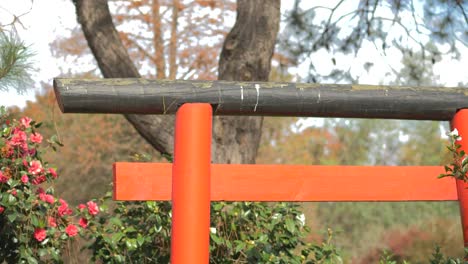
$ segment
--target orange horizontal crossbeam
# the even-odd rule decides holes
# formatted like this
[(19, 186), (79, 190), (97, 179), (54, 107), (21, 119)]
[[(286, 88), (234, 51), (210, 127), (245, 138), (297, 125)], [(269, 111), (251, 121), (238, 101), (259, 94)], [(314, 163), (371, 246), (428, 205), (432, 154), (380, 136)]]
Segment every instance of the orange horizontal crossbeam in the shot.
[[(211, 201), (218, 201), (441, 201), (458, 200), (455, 180), (451, 178), (437, 179), (438, 175), (445, 172), (442, 166), (306, 166), (284, 165), (253, 165), (211, 164)], [(131, 163), (119, 162), (114, 164), (114, 199), (119, 200), (170, 200), (172, 185), (171, 179), (172, 169), (172, 163)]]

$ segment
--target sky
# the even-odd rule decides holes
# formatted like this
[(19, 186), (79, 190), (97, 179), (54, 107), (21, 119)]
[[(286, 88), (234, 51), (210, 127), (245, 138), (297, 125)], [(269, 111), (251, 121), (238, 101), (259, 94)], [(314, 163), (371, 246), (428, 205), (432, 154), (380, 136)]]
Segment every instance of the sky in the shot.
[[(33, 60), (36, 70), (33, 74), (33, 78), (36, 84), (27, 94), (18, 95), (14, 90), (7, 92), (0, 92), (0, 105), (15, 105), (23, 107), (27, 100), (34, 100), (34, 94), (40, 91), (40, 83), (43, 82), (51, 84), (54, 77), (60, 76), (60, 66), (65, 64), (65, 59), (53, 57), (48, 44), (58, 37), (66, 36), (68, 31), (77, 24), (74, 7), (70, 0), (0, 0), (0, 23), (5, 24), (10, 22), (12, 18), (11, 14), (17, 14), (28, 13), (20, 18), (22, 25), (16, 26), (20, 37), (36, 54)], [(385, 81), (382, 72), (388, 71), (388, 65), (399, 65), (399, 57), (391, 56), (382, 58), (371, 44), (367, 42), (357, 58), (346, 56), (336, 57), (343, 64), (360, 66), (353, 69), (354, 74), (361, 76), (360, 83), (365, 84), (378, 84)], [(440, 82), (445, 86), (455, 86), (460, 82), (468, 83), (468, 74), (466, 74), (466, 65), (463, 60), (457, 61), (445, 56), (442, 61), (434, 66), (435, 73), (440, 76)], [(330, 56), (324, 51), (316, 54), (314, 58), (324, 62), (320, 65), (322, 72), (330, 71), (333, 67)], [(375, 61), (374, 67), (367, 73), (361, 66), (370, 59)], [(291, 69), (293, 74), (301, 75), (302, 68)], [(329, 5), (334, 1), (317, 0), (313, 3), (321, 2), (325, 5)], [(468, 51), (466, 48), (461, 51), (464, 58), (468, 58)], [(282, 1), (282, 8), (288, 8), (288, 1)], [(356, 3), (351, 1), (347, 2)]]

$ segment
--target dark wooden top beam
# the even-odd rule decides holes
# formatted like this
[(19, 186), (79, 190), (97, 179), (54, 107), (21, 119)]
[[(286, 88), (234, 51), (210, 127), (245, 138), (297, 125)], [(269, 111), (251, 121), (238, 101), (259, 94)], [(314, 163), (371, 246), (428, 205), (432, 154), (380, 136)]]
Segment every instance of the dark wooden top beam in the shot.
[(418, 87), (377, 86), (363, 85), (308, 84), (300, 83), (205, 81), (177, 81), (137, 79), (64, 79), (56, 78), (54, 82), (55, 93), (61, 110), (66, 113), (101, 113), (174, 114), (181, 104), (194, 102), (209, 103), (213, 105), (215, 115), (249, 115), (282, 116), (335, 117), (404, 119), (427, 120), (450, 120), (458, 109), (468, 108), (468, 88)]

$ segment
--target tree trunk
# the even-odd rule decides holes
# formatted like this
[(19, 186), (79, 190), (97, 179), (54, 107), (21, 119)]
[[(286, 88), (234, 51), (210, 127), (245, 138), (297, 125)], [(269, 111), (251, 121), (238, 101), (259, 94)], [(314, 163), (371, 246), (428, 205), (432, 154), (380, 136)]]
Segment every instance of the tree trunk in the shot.
[[(237, 17), (235, 25), (226, 38), (220, 58), (219, 67), (219, 79), (233, 81), (267, 81), (270, 72), (271, 62), (279, 26), (280, 14), (280, 0), (239, 0), (237, 6)], [(238, 163), (254, 163), (260, 139), (263, 117), (216, 117), (214, 124), (214, 136), (215, 146), (213, 158), (215, 162)]]
[[(267, 81), (270, 69), (270, 63), (273, 52), (280, 19), (280, 0), (262, 0), (257, 1), (239, 0), (237, 8), (237, 19), (234, 27), (227, 37), (220, 57), (219, 68), (219, 79), (226, 80)], [(84, 34), (101, 71), (105, 78), (120, 78), (141, 77), (137, 71), (121, 41), (113, 23), (106, 0), (73, 0), (76, 7), (78, 20), (82, 27)], [(227, 163), (254, 163), (260, 137), (260, 133), (262, 121), (262, 117), (222, 117), (215, 120), (213, 138), (214, 146), (213, 161)], [(127, 119), (147, 141), (161, 153), (172, 154), (173, 150), (173, 117), (168, 117), (148, 115), (126, 115)]]
[[(105, 78), (134, 78), (141, 76), (132, 62), (126, 50), (121, 41), (113, 23), (108, 6), (107, 0), (73, 0), (76, 7), (78, 21), (82, 27), (85, 37), (102, 73)], [(163, 154), (173, 154), (173, 129), (174, 117), (172, 116), (140, 115), (125, 115), (126, 119), (133, 125), (140, 135), (156, 149)]]

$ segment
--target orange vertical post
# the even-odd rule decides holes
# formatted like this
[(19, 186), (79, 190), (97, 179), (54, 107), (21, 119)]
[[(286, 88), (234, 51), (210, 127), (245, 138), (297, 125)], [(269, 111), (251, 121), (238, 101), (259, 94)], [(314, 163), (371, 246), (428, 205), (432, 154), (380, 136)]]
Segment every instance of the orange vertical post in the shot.
[[(457, 188), (460, 210), (462, 225), (463, 234), (464, 242), (464, 247), (468, 247), (468, 189), (468, 184), (461, 180), (456, 180)], [(462, 138), (458, 143), (461, 145), (461, 149), (468, 153), (468, 109), (462, 109), (457, 112), (453, 118), (451, 123), (452, 129), (456, 128)]]
[(172, 217), (171, 264), (185, 264), (189, 263), (202, 264), (209, 264), (209, 238), (210, 216), (210, 190), (211, 148), (212, 114), (211, 104), (189, 103), (181, 106), (176, 113), (175, 132), (172, 189), (172, 200), (173, 206)]

